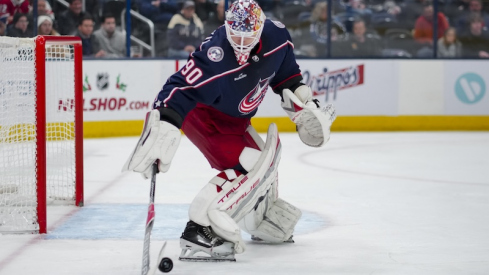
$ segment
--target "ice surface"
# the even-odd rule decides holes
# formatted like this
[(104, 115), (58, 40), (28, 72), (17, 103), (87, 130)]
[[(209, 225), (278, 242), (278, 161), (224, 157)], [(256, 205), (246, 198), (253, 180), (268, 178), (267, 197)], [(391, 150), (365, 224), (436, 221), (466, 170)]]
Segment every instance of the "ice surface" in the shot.
[[(187, 220), (187, 208), (192, 199), (208, 180), (216, 174), (193, 145), (184, 137), (168, 173), (158, 175), (156, 190), (156, 217), (151, 246), (153, 264), (163, 240), (168, 240), (166, 252), (175, 264), (172, 274), (393, 274), (489, 274), (489, 132), (333, 133), (329, 143), (323, 148), (310, 148), (302, 144), (296, 134), (281, 134), (283, 149), (279, 172), (280, 196), (302, 209), (304, 213), (295, 235), (296, 244), (270, 245), (248, 242), (248, 251), (237, 256), (237, 263), (203, 263), (181, 262), (177, 260), (179, 253), (178, 237)], [(85, 208), (54, 206), (48, 208), (48, 235), (0, 235), (0, 274), (52, 274), (140, 274), (146, 208), (149, 200), (149, 181), (134, 173), (121, 173), (120, 169), (137, 141), (136, 137), (126, 138), (85, 140)]]

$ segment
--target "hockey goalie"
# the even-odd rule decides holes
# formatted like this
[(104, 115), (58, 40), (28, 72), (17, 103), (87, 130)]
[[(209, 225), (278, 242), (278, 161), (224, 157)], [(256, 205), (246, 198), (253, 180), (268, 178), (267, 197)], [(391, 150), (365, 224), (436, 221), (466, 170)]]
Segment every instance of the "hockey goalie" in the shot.
[(238, 0), (232, 4), (226, 13), (225, 24), (214, 31), (188, 59), (186, 65), (169, 78), (155, 99), (152, 111), (148, 113), (141, 138), (126, 163), (123, 169), (142, 173), (147, 179), (151, 173), (151, 165), (158, 159), (159, 172), (167, 172), (179, 145), (182, 130), (188, 138), (203, 154), (213, 168), (219, 171), (215, 177), (209, 180), (192, 201), (189, 210), (189, 220), (180, 238), (181, 260), (208, 261), (234, 261), (236, 254), (245, 252), (246, 246), (241, 236), (241, 230), (248, 232), (254, 240), (273, 243), (292, 243), (294, 229), (301, 216), (299, 209), (277, 195), (277, 172), (282, 148), (276, 125), (271, 123), (264, 142), (251, 125), (250, 120), (255, 114), (269, 87), (282, 98), (281, 105), (296, 126), (299, 137), (307, 146), (320, 147), (329, 140), (331, 125), (335, 118), (334, 108), (330, 105), (321, 108), (317, 100), (313, 99), (311, 88), (301, 83), (302, 76), (294, 55), (290, 35), (282, 23), (266, 19), (264, 13), (254, 0)]

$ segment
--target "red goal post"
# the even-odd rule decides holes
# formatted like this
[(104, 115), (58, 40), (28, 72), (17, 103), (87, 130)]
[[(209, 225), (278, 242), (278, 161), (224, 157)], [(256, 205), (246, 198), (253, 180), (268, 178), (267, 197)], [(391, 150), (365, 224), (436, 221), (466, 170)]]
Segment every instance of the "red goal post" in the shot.
[(83, 207), (83, 115), (82, 46), (80, 38), (72, 36), (38, 36), (34, 38), (20, 38), (0, 37), (0, 104), (3, 108), (0, 112), (0, 233), (15, 233), (30, 232), (47, 233), (47, 204), (73, 204)]

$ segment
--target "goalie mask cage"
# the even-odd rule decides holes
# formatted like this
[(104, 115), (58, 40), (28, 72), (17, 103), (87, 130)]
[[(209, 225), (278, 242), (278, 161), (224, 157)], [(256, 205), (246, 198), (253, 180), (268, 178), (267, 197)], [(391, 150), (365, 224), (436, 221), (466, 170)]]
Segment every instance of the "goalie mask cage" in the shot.
[(81, 41), (78, 37), (60, 36), (38, 36), (34, 38), (22, 38), (0, 37), (0, 233), (47, 233), (46, 204), (68, 204), (83, 205), (83, 131), (82, 48)]

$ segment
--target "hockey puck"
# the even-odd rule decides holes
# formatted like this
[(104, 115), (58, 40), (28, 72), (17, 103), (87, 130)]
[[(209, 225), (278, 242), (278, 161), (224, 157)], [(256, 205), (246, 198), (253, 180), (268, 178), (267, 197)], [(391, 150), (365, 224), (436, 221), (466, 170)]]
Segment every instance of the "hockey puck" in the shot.
[(172, 270), (173, 266), (173, 262), (170, 258), (164, 257), (166, 258), (162, 258), (158, 266), (158, 268), (161, 272), (166, 273), (170, 272)]

